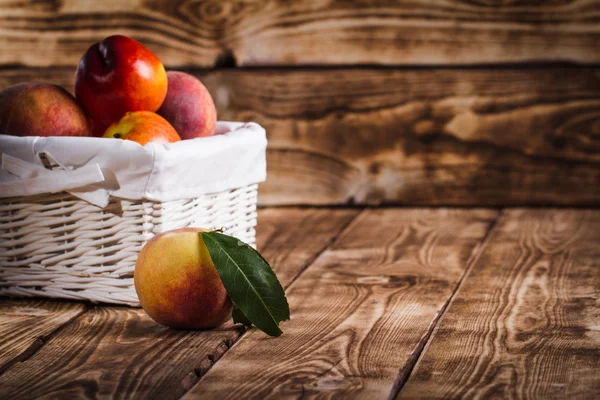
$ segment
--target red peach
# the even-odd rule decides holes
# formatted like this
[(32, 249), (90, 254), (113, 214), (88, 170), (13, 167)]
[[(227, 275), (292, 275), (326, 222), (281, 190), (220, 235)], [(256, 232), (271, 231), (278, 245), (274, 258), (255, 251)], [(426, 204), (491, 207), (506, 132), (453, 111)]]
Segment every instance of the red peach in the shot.
[(168, 83), (168, 89), (166, 98), (157, 113), (169, 121), (179, 134), (182, 139), (193, 139), (193, 138), (210, 136), (214, 134), (217, 118), (217, 112), (211, 95), (204, 85), (195, 77), (186, 73), (177, 71), (167, 71)]
[(156, 55), (140, 43), (131, 38), (119, 35), (114, 35), (106, 38), (90, 47), (83, 56), (80, 61), (77, 69), (75, 81), (75, 94), (90, 118), (94, 120), (104, 128), (120, 118), (127, 112), (136, 111), (148, 111), (155, 112), (161, 105), (167, 93), (167, 78), (165, 68)]
[(16, 84), (7, 88), (0, 93), (0, 134), (6, 134), (18, 136), (90, 136), (87, 117), (75, 98), (63, 88), (52, 84), (28, 82)]

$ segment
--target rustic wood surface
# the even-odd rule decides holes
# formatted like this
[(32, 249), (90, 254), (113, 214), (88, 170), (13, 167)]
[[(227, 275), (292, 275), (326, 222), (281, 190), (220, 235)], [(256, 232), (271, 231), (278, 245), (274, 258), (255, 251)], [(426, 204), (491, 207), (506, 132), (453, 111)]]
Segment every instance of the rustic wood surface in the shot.
[(260, 209), (257, 228), (257, 247), (261, 253), (269, 262), (277, 274), (278, 278), (284, 287), (289, 286), (305, 268), (311, 264), (315, 259), (361, 211), (357, 209), (313, 209), (282, 208), (278, 209)]
[(366, 64), (399, 65), (495, 63), (499, 62), (552, 61), (600, 62), (600, 54), (597, 50), (600, 32), (597, 28), (600, 20), (600, 6), (598, 1), (559, 0), (553, 1), (476, 1), (458, 0), (419, 2), (395, 2), (387, 0), (363, 2), (352, 2), (340, 0), (291, 2), (282, 0), (257, 1), (253, 0), (218, 1), (170, 0), (109, 1), (43, 0), (0, 3), (0, 64), (18, 64), (30, 66), (75, 65), (83, 53), (92, 43), (115, 33), (130, 35), (144, 42), (169, 66), (210, 66), (228, 64), (247, 65)]
[[(173, 331), (152, 322), (141, 309), (44, 300), (0, 300), (0, 399), (61, 398), (395, 398), (485, 398), (600, 399), (600, 209), (491, 209), (469, 207), (546, 206), (600, 207), (600, 0), (438, 0), (418, 2), (323, 0), (290, 2), (282, 0), (146, 0), (128, 1), (27, 0), (0, 2), (0, 90), (19, 81), (40, 80), (56, 83), (71, 91), (76, 65), (88, 46), (112, 33), (133, 36), (154, 50), (168, 68), (185, 70), (199, 77), (212, 92), (221, 120), (256, 121), (268, 129), (268, 181), (260, 186), (259, 201), (262, 206), (301, 205), (306, 207), (261, 209), (259, 213), (258, 246), (286, 287), (292, 314), (278, 339), (230, 323), (211, 331)], [(358, 208), (381, 205), (427, 206), (431, 208)], [(431, 207), (462, 206), (457, 210)]]
[(54, 302), (39, 300), (16, 300), (0, 299), (0, 374), (16, 362), (34, 353), (61, 327), (85, 311), (85, 305), (80, 303)]
[[(194, 73), (202, 79), (213, 94), (222, 120), (256, 121), (266, 127), (269, 136), (268, 179), (260, 188), (259, 200), (262, 205), (303, 204), (316, 205), (335, 204), (482, 205), (599, 205), (600, 199), (600, 69), (580, 67), (532, 67), (524, 68), (419, 69), (233, 70)], [(72, 88), (73, 68), (27, 69), (0, 69), (0, 89), (18, 81), (41, 79)]]
[[(0, 376), (0, 398), (6, 399), (95, 397), (177, 399), (198, 380), (243, 333), (243, 328), (229, 324), (216, 330), (206, 331), (174, 331), (156, 324), (140, 309), (121, 307), (95, 307), (65, 327), (33, 356), (14, 366)], [(359, 210), (313, 210), (313, 209), (260, 210), (257, 246), (272, 265), (285, 287), (300, 273), (357, 214)], [(6, 332), (9, 338), (15, 337), (28, 327), (36, 334), (36, 327), (18, 319), (14, 324), (5, 323), (0, 326), (0, 333)], [(63, 322), (72, 317), (67, 303), (65, 312), (59, 315)], [(11, 341), (5, 347), (20, 348)], [(15, 301), (25, 307), (29, 303)]]
[[(386, 398), (529, 398), (594, 399), (600, 397), (600, 346), (598, 305), (600, 301), (600, 211), (563, 209), (507, 209), (496, 219), (497, 211), (467, 208), (462, 210), (389, 208), (373, 209), (277, 209), (260, 210), (258, 244), (285, 284), (293, 318), (282, 325), (284, 335), (272, 339), (254, 329), (248, 331), (228, 325), (216, 330), (199, 332), (171, 331), (152, 322), (141, 310), (122, 307), (71, 308), (78, 303), (1, 299), (0, 333), (18, 347), (17, 336), (29, 344), (39, 334), (44, 339), (22, 352), (0, 375), (0, 398), (216, 398)], [(25, 326), (20, 315), (34, 309), (36, 315), (48, 310), (47, 317), (36, 316)]]
[(516, 210), (505, 212), (489, 240), (434, 333), (412, 376), (400, 394), (402, 399), (481, 398), (591, 399), (600, 397), (600, 211)]
[(497, 213), (489, 210), (468, 211), (389, 209), (364, 211), (290, 288), (287, 295), (292, 312), (291, 321), (281, 324), (284, 334), (276, 339), (270, 339), (260, 331), (252, 330), (239, 342), (186, 394), (185, 398), (227, 399), (250, 398), (344, 398), (383, 399), (395, 390), (394, 384), (400, 370), (413, 362), (412, 355), (418, 352), (437, 316), (465, 271), (468, 260), (477, 244), (481, 241)]
[(55, 398), (176, 398), (185, 392), (186, 386), (195, 382), (211, 365), (214, 357), (220, 356), (243, 332), (230, 324), (216, 330), (202, 332), (174, 331), (156, 324), (142, 310), (123, 307), (97, 307), (77, 319), (66, 327), (35, 354), (24, 362), (17, 364), (0, 376), (0, 398), (8, 399)]

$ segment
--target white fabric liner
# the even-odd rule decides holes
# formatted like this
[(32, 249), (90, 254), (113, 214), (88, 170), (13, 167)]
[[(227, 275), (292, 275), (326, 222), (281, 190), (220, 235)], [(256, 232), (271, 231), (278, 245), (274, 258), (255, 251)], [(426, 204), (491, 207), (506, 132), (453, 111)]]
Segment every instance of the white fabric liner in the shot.
[[(147, 143), (144, 147), (133, 141), (115, 139), (76, 137), (20, 137), (0, 135), (0, 152), (4, 158), (0, 175), (0, 198), (60, 192), (64, 190), (101, 207), (107, 203), (108, 195), (133, 200), (169, 201), (193, 198), (201, 195), (229, 190), (261, 182), (266, 179), (266, 131), (257, 123), (221, 122), (217, 124), (217, 135), (166, 144)], [(39, 153), (46, 153), (67, 171), (43, 169)], [(78, 187), (77, 182), (82, 183), (84, 187)]]

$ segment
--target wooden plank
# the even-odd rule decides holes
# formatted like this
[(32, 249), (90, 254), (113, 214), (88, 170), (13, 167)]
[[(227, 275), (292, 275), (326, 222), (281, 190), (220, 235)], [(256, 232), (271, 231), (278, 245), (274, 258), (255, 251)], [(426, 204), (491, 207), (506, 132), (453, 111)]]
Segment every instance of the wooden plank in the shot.
[(435, 331), (425, 351), (399, 397), (403, 399), (482, 398), (596, 399), (600, 397), (600, 314), (600, 210), (510, 210), (505, 213), (457, 294)]
[[(48, 342), (42, 349), (29, 359), (14, 366), (0, 376), (0, 398), (25, 399), (46, 396), (63, 398), (84, 397), (108, 397), (177, 399), (207, 371), (244, 331), (241, 327), (228, 324), (216, 330), (204, 331), (176, 331), (161, 326), (151, 321), (142, 310), (122, 307), (97, 307), (76, 320)], [(285, 209), (279, 210), (263, 210), (259, 211), (258, 246), (285, 284), (289, 284), (295, 276), (321, 252), (327, 245), (357, 214), (358, 210), (313, 210)]]
[(568, 0), (553, 2), (541, 2), (536, 0), (503, 2), (453, 0), (430, 2), (397, 2), (386, 0), (374, 2), (349, 2), (344, 0), (300, 2), (291, 2), (284, 0), (219, 2), (215, 1), (171, 0), (108, 1), (44, 0), (23, 2), (3, 2), (0, 8), (0, 64), (20, 64), (29, 66), (76, 65), (83, 52), (93, 43), (111, 34), (127, 34), (142, 41), (158, 54), (165, 64), (209, 67), (220, 63), (235, 62), (239, 65), (331, 65), (336, 64), (431, 65), (537, 61), (571, 61), (596, 63), (600, 61), (597, 44), (600, 39), (599, 23), (600, 2)]
[(357, 209), (323, 209), (279, 208), (277, 209), (260, 209), (257, 230), (257, 247), (261, 253), (269, 262), (276, 273), (278, 278), (284, 287), (288, 287), (292, 282), (335, 238), (352, 220), (358, 216), (361, 210)]
[(260, 189), (259, 200), (262, 205), (301, 204), (328, 204), (489, 205), (600, 205), (600, 68), (542, 68), (475, 69), (319, 70), (295, 71), (225, 71), (202, 77), (216, 97), (221, 119), (258, 121), (269, 131), (268, 180)]
[[(259, 199), (261, 205), (394, 204), (423, 205), (600, 205), (600, 69), (579, 67), (531, 67), (527, 68), (415, 69), (235, 70), (203, 73), (194, 71), (208, 86), (215, 99), (221, 120), (256, 121), (267, 128), (269, 139), (267, 182), (260, 186)], [(36, 78), (72, 87), (72, 69), (0, 69), (0, 88), (15, 82)]]
[(464, 273), (469, 257), (486, 232), (497, 212), (486, 210), (375, 209), (362, 213), (311, 266), (292, 284), (287, 294), (292, 313), (291, 320), (282, 324), (284, 335), (275, 339), (268, 338), (262, 332), (252, 329), (183, 398), (231, 399), (242, 398), (344, 398), (379, 399), (391, 394), (398, 371), (410, 363), (433, 322)]
[(37, 351), (48, 339), (53, 333), (85, 311), (85, 305), (80, 303), (38, 300), (16, 300), (5, 298), (0, 298), (0, 346), (0, 374), (14, 363)]

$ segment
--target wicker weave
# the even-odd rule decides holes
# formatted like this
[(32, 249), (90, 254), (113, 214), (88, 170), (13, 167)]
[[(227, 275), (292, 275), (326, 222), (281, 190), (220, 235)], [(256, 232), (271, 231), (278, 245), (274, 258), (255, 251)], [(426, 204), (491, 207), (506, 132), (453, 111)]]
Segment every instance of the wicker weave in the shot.
[(113, 200), (106, 208), (101, 209), (66, 193), (0, 199), (0, 295), (54, 297), (139, 306), (133, 283), (133, 272), (137, 255), (144, 244), (156, 234), (178, 228), (192, 226), (213, 229), (224, 228), (226, 232), (254, 246), (255, 240), (257, 185), (251, 185), (243, 188), (201, 196), (193, 199), (165, 202)]

